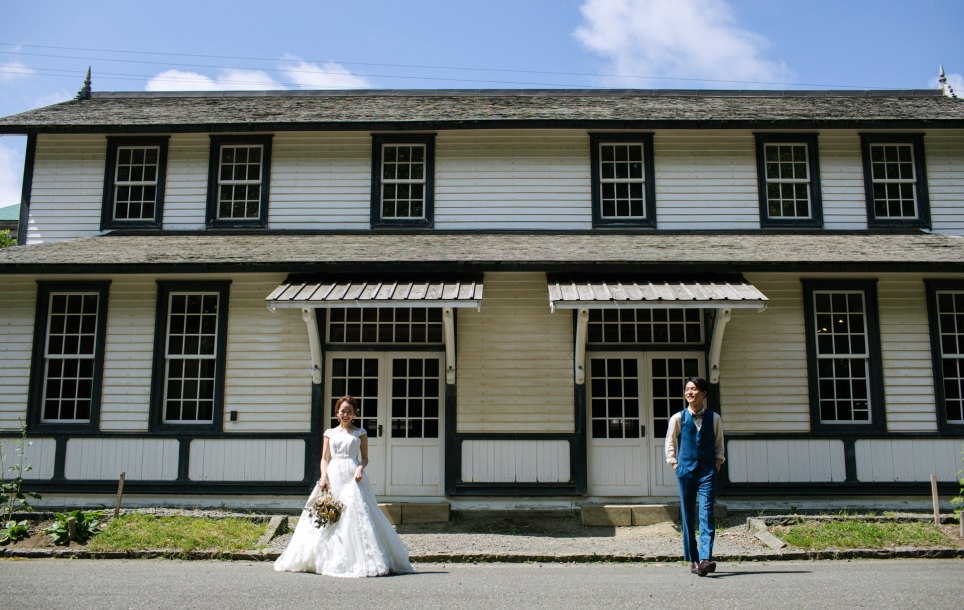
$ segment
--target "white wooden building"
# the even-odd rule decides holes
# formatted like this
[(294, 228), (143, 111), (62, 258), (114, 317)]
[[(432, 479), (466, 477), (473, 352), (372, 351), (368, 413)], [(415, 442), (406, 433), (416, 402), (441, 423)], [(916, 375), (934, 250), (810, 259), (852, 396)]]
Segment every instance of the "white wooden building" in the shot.
[(892, 92), (584, 91), (426, 91), (104, 93), (0, 119), (0, 133), (29, 135), (18, 246), (0, 252), (0, 427), (9, 439), (23, 417), (33, 438), (31, 484), (37, 491), (85, 494), (111, 491), (124, 470), (127, 490), (153, 498), (302, 495), (317, 477), (320, 443), (335, 398), (349, 392), (359, 398), (372, 456), (369, 472), (381, 498), (395, 501), (540, 498), (637, 501), (676, 495), (675, 479), (661, 455), (669, 415), (682, 408), (682, 379), (698, 374), (711, 380), (710, 404), (723, 414), (727, 438), (724, 495), (927, 494), (932, 472), (948, 490), (956, 479), (964, 432), (964, 103), (933, 90)]

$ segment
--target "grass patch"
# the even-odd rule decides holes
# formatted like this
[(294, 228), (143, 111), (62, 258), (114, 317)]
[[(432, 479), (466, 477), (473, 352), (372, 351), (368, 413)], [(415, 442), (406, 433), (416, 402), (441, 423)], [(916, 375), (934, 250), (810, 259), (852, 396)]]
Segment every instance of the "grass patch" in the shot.
[(88, 550), (113, 551), (167, 549), (185, 552), (199, 550), (237, 551), (255, 549), (258, 540), (265, 530), (265, 525), (238, 518), (211, 519), (188, 517), (155, 517), (150, 515), (130, 514), (110, 520), (106, 529), (91, 539), (87, 546)]
[(774, 528), (774, 533), (789, 544), (807, 550), (815, 550), (831, 548), (886, 548), (898, 546), (915, 546), (924, 547), (947, 546), (950, 541), (934, 524), (925, 522), (868, 522), (857, 520), (820, 522), (814, 521), (788, 527)]

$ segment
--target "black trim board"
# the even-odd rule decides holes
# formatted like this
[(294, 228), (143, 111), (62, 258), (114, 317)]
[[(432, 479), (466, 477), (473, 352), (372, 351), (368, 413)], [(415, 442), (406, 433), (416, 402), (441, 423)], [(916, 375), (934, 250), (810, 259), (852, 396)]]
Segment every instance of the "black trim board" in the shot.
[(444, 271), (458, 273), (506, 272), (513, 271), (540, 271), (548, 273), (590, 273), (611, 272), (644, 273), (648, 272), (697, 274), (712, 273), (861, 273), (872, 274), (895, 273), (964, 273), (964, 262), (799, 262), (721, 262), (671, 263), (661, 262), (645, 263), (611, 262), (589, 263), (577, 261), (567, 262), (554, 261), (461, 263), (457, 262), (335, 263), (295, 261), (240, 264), (235, 262), (202, 263), (70, 264), (56, 264), (36, 263), (0, 265), (0, 273), (12, 275), (25, 274), (111, 274), (115, 275), (201, 273), (295, 273), (328, 274), (350, 273), (363, 268), (368, 273), (419, 273)]
[[(99, 427), (103, 380), (110, 281), (53, 281), (37, 280), (38, 285), (27, 406), (27, 426), (32, 435), (72, 434), (76, 432), (96, 432)], [(51, 293), (95, 293), (99, 295), (95, 340), (93, 373), (89, 423), (42, 423), (44, 387), (46, 379), (45, 353), (50, 297)]]
[[(656, 209), (655, 165), (654, 160), (653, 133), (622, 133), (610, 134), (594, 132), (590, 134), (591, 184), (591, 192), (593, 227), (644, 227), (655, 228), (657, 224)], [(644, 208), (645, 218), (603, 218), (602, 213), (601, 172), (600, 145), (606, 143), (643, 144)]]
[[(257, 135), (211, 135), (210, 139), (206, 215), (206, 229), (233, 228), (264, 228), (268, 227), (270, 192), (272, 134), (259, 134)], [(218, 212), (220, 155), (221, 147), (225, 145), (246, 145), (262, 145), (260, 205), (258, 219), (219, 219)]]
[(509, 129), (645, 130), (708, 130), (731, 129), (751, 130), (888, 129), (898, 130), (919, 129), (964, 129), (964, 119), (853, 119), (803, 119), (781, 120), (714, 119), (658, 120), (635, 119), (631, 120), (609, 119), (601, 120), (587, 119), (447, 120), (429, 121), (341, 121), (218, 123), (197, 124), (167, 123), (136, 125), (103, 124), (99, 125), (8, 125), (0, 126), (0, 135), (54, 134), (145, 134), (170, 133), (238, 133), (303, 131), (364, 132), (394, 132), (450, 130)]
[[(149, 431), (154, 432), (168, 432), (178, 434), (222, 432), (224, 415), (224, 394), (228, 319), (231, 280), (173, 281), (157, 280), (157, 294), (152, 375), (150, 390), (150, 402)], [(164, 403), (167, 363), (166, 355), (167, 329), (169, 315), (168, 304), (170, 292), (219, 292), (217, 329), (215, 384), (212, 423), (194, 424), (167, 424), (163, 422)]]
[[(101, 231), (115, 229), (158, 229), (162, 227), (169, 136), (157, 136), (153, 137), (135, 137), (129, 138), (107, 137), (107, 152), (104, 175), (104, 188), (102, 198)], [(154, 218), (148, 221), (114, 220), (113, 215), (115, 176), (117, 164), (117, 149), (121, 146), (158, 146), (158, 157), (154, 211)]]
[[(820, 178), (818, 143), (818, 134), (796, 133), (791, 134), (779, 133), (755, 133), (755, 139), (760, 227), (786, 227), (819, 228), (823, 226), (822, 192)], [(770, 218), (768, 210), (767, 177), (766, 171), (765, 148), (769, 144), (807, 144), (810, 203), (810, 219), (801, 219)]]
[(29, 218), (29, 211), (32, 194), (32, 184), (36, 158), (37, 138), (37, 134), (31, 134), (27, 136), (24, 168), (22, 182), (21, 201), (19, 213), (19, 221), (17, 235), (17, 245), (26, 245), (28, 232)]
[[(885, 392), (883, 378), (882, 355), (876, 286), (877, 279), (802, 279), (804, 318), (806, 333), (807, 363), (811, 430), (818, 434), (849, 435), (863, 436), (869, 433), (886, 432)], [(863, 293), (869, 357), (868, 363), (870, 380), (870, 423), (826, 424), (821, 422), (819, 390), (814, 291), (859, 291)]]
[(937, 416), (938, 431), (943, 434), (954, 435), (964, 435), (964, 424), (952, 423), (948, 421), (943, 370), (942, 344), (940, 334), (939, 318), (937, 296), (937, 291), (959, 291), (964, 293), (964, 280), (934, 280), (924, 279), (931, 346), (934, 388)]
[[(930, 229), (931, 223), (926, 166), (924, 152), (924, 134), (904, 134), (860, 133), (867, 216), (867, 223), (869, 228), (883, 228), (902, 227)], [(877, 219), (873, 191), (874, 186), (870, 154), (871, 144), (911, 144), (913, 148), (916, 181), (915, 186), (918, 210), (918, 217), (910, 219)]]

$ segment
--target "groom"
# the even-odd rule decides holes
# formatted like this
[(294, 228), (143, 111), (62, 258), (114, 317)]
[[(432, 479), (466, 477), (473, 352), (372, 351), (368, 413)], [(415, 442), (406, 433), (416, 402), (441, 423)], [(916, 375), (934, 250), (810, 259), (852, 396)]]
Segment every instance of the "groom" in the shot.
[[(690, 565), (691, 572), (702, 577), (716, 570), (716, 564), (712, 559), (712, 551), (715, 535), (714, 509), (717, 477), (718, 472), (725, 459), (724, 454), (723, 425), (719, 415), (707, 409), (703, 404), (707, 394), (708, 382), (700, 377), (690, 377), (686, 382), (683, 394), (688, 407), (670, 418), (665, 444), (666, 459), (676, 472), (680, 496), (683, 536), (684, 558)], [(698, 548), (694, 528), (694, 522), (697, 499), (699, 507), (699, 521), (700, 539)]]

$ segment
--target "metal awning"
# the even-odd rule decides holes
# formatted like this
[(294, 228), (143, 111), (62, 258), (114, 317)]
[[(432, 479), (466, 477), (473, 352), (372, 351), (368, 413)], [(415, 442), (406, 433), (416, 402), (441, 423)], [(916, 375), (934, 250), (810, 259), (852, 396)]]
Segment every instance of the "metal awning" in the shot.
[(439, 279), (321, 278), (304, 278), (290, 277), (278, 286), (266, 299), (269, 308), (378, 308), (416, 307), (463, 308), (481, 306), (483, 284), (481, 276)]
[(550, 309), (611, 309), (690, 308), (765, 309), (768, 298), (754, 286), (741, 277), (651, 281), (626, 279), (588, 280), (584, 278), (550, 277), (548, 284)]

